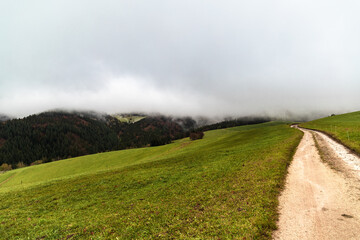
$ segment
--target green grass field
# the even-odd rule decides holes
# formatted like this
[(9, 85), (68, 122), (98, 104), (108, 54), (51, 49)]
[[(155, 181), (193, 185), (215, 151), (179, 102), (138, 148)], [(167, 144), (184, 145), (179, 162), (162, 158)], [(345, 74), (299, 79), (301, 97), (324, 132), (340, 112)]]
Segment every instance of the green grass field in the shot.
[(128, 116), (116, 115), (112, 115), (121, 122), (126, 123), (134, 123), (139, 121), (145, 118), (145, 116)]
[(359, 154), (360, 154), (360, 111), (356, 112), (345, 114), (328, 117), (316, 120), (301, 124), (299, 126), (312, 129), (320, 130), (328, 134)]
[(204, 139), (193, 141), (185, 139), (163, 146), (104, 153), (65, 160), (19, 169), (0, 175), (0, 239), (271, 239), (271, 233), (276, 227), (278, 198), (290, 161), (303, 133), (283, 123), (272, 122), (264, 124), (231, 128), (206, 132)]

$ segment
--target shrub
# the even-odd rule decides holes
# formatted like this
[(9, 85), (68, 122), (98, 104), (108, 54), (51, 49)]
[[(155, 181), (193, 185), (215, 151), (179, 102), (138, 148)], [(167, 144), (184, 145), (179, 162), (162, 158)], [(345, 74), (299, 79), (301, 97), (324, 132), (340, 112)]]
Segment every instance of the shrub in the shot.
[(16, 168), (21, 168), (26, 167), (26, 164), (22, 163), (24, 162), (19, 162), (16, 164)]
[(31, 166), (36, 165), (43, 163), (43, 160), (37, 160), (35, 161), (30, 164)]
[(0, 170), (3, 171), (8, 171), (12, 169), (12, 165), (10, 164), (4, 163), (0, 166)]
[(202, 139), (204, 135), (204, 133), (202, 132), (191, 132), (190, 135), (190, 139), (193, 140)]

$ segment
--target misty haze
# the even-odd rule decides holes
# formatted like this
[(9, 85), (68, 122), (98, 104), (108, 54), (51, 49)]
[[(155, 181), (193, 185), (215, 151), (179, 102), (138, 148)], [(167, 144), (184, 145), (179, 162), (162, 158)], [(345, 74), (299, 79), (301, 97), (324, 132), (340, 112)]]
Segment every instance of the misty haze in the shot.
[(360, 97), (358, 93), (360, 86), (358, 65), (360, 56), (357, 3), (343, 4), (333, 1), (259, 1), (255, 2), (233, 1), (124, 1), (62, 1), (8, 2), (2, 4), (2, 20), (0, 26), (3, 32), (0, 50), (0, 111), (4, 114), (19, 117), (54, 109), (91, 110), (110, 113), (139, 111), (144, 112), (159, 112), (164, 114), (202, 116), (210, 117), (232, 115), (240, 116), (257, 114), (282, 115), (288, 112), (299, 115), (319, 114), (323, 116), (357, 110)]
[(339, 1), (331, 0), (275, 0), (271, 1), (205, 0), (56, 0), (8, 1), (0, 3), (0, 227), (0, 239), (306, 239), (360, 239), (360, 67), (360, 2), (352, 0)]

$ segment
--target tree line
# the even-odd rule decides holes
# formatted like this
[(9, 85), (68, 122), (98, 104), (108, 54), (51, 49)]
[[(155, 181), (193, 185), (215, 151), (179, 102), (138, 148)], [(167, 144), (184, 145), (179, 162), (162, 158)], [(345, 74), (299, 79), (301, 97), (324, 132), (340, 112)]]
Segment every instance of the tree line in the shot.
[(197, 122), (190, 117), (178, 118), (174, 118), (160, 115), (154, 116), (147, 116), (143, 119), (137, 122), (131, 123), (122, 122), (110, 115), (85, 114), (60, 112), (47, 112), (36, 115), (32, 115), (26, 118), (9, 120), (0, 123), (0, 170), (6, 170), (62, 159), (84, 155), (116, 150), (168, 144), (174, 140), (190, 136), (191, 140), (201, 139), (204, 135), (204, 131), (250, 124), (254, 124), (269, 121), (269, 119), (263, 118), (249, 118), (227, 119), (221, 122), (197, 128)]
[(0, 164), (6, 163), (3, 168), (23, 166), (62, 159), (72, 157), (108, 151), (149, 146), (155, 146), (169, 143), (175, 139), (182, 138), (188, 135), (187, 131), (178, 123), (171, 118), (162, 116), (156, 116), (148, 117), (136, 123), (122, 123), (115, 118), (109, 115), (99, 118), (93, 115), (89, 115), (58, 112), (48, 112), (37, 115), (33, 115), (22, 119), (9, 120), (0, 124)]

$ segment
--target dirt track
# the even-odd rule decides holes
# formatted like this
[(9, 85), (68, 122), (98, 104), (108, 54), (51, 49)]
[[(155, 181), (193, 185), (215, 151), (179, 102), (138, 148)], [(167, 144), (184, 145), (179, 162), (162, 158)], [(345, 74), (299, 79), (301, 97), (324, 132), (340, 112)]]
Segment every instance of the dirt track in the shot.
[(334, 239), (338, 240), (347, 239), (360, 239), (360, 175), (358, 170), (356, 170), (357, 160), (360, 165), (360, 159), (348, 153), (346, 149), (323, 134), (319, 133), (315, 133), (316, 138), (325, 162), (321, 159), (311, 131), (302, 129), (304, 136), (299, 145), (292, 163), (289, 168), (289, 172), (284, 190), (280, 198), (280, 218), (278, 224), (279, 229), (273, 233), (274, 239)]

